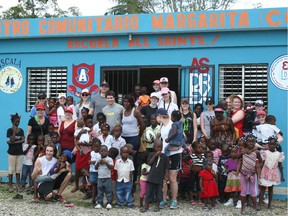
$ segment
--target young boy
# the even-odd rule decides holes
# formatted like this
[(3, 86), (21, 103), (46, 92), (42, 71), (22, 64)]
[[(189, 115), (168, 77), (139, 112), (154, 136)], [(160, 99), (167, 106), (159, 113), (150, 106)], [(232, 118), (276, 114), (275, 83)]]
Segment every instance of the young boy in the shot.
[[(149, 130), (153, 131), (154, 135), (155, 133), (155, 138), (157, 134), (160, 133), (161, 126), (160, 126), (156, 120), (156, 115), (154, 114), (152, 114), (150, 118), (150, 123), (151, 125), (145, 129), (144, 135), (145, 133), (145, 132)], [(149, 140), (145, 140), (147, 144), (146, 150), (149, 152), (153, 152), (154, 150), (154, 141), (152, 142), (147, 141)]]
[(112, 207), (112, 189), (111, 174), (111, 170), (113, 167), (113, 161), (108, 155), (108, 149), (106, 145), (102, 145), (100, 148), (100, 152), (101, 158), (96, 164), (96, 169), (98, 169), (98, 182), (97, 187), (98, 191), (98, 195), (97, 199), (98, 203), (95, 207), (97, 209), (101, 209), (103, 206), (103, 201), (104, 193), (106, 193), (106, 197), (107, 201), (106, 209), (111, 209)]
[[(119, 153), (120, 151), (120, 150), (126, 143), (125, 138), (124, 140), (121, 136), (122, 130), (122, 126), (120, 125), (116, 125), (113, 130), (112, 132), (113, 136), (113, 137), (111, 141), (111, 147), (117, 148), (118, 150)], [(119, 159), (120, 157), (120, 155), (116, 155), (118, 156), (115, 158)]]
[(150, 153), (148, 159), (148, 163), (151, 167), (150, 172), (149, 172), (147, 181), (148, 185), (146, 198), (145, 202), (145, 206), (143, 206), (140, 210), (141, 212), (145, 212), (147, 211), (149, 207), (149, 203), (153, 202), (156, 194), (156, 198), (157, 202), (154, 211), (159, 213), (160, 209), (159, 204), (163, 197), (162, 187), (164, 178), (166, 184), (168, 180), (168, 170), (170, 166), (169, 162), (169, 158), (163, 153), (162, 152), (162, 142), (158, 139), (156, 139), (154, 143), (154, 148), (155, 152)]
[(132, 193), (133, 177), (134, 165), (132, 160), (128, 159), (129, 153), (129, 149), (125, 146), (121, 148), (121, 158), (116, 161), (115, 167), (114, 167), (117, 172), (116, 192), (118, 201), (118, 205), (121, 207), (123, 206), (125, 201), (126, 201), (127, 207), (133, 208), (132, 207), (134, 206), (132, 198)]
[[(116, 184), (117, 178), (117, 172), (114, 167), (111, 169), (112, 191), (113, 195), (113, 201), (116, 201), (117, 204)], [(112, 158), (113, 160), (114, 166), (115, 166), (117, 160), (116, 159), (118, 155), (119, 157), (119, 150), (117, 148), (113, 147), (111, 147), (108, 152), (108, 156)]]

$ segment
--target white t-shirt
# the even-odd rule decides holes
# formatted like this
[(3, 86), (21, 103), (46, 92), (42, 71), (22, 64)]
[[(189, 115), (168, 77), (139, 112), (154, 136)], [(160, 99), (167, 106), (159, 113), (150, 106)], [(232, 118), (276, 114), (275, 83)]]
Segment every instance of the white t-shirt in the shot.
[(101, 159), (101, 156), (99, 152), (91, 151), (90, 154), (90, 160), (92, 161), (96, 161), (95, 164), (90, 164), (90, 168), (89, 171), (92, 172), (97, 172), (99, 171), (95, 169), (95, 166), (97, 162)]
[(280, 129), (274, 125), (269, 124), (265, 123), (266, 124), (261, 124), (255, 127), (257, 128), (252, 131), (253, 132), (253, 136), (254, 134), (257, 138), (257, 142), (267, 143), (268, 142), (267, 140), (270, 136), (274, 135), (276, 136), (280, 131)]
[[(37, 145), (32, 145), (31, 147), (26, 154), (25, 156), (24, 154), (24, 158), (23, 163), (25, 165), (32, 166), (33, 164), (34, 154), (34, 150), (36, 146)], [(23, 147), (23, 151), (24, 151), (28, 148), (29, 144), (23, 144), (22, 149)]]
[(108, 135), (105, 140), (104, 142), (103, 135), (104, 134), (101, 135), (97, 138), (101, 141), (101, 145), (106, 145), (109, 151), (110, 147), (111, 149), (111, 145), (113, 138), (113, 136), (112, 135)]
[(60, 126), (62, 121), (61, 120), (61, 116), (65, 117), (65, 113), (63, 107), (61, 106), (60, 105), (57, 109), (57, 113), (58, 125)]
[[(163, 144), (162, 153), (166, 152), (164, 151), (166, 147), (167, 147), (169, 143), (167, 143), (166, 144), (165, 139), (168, 138), (169, 132), (172, 127), (172, 123), (174, 122), (170, 121), (169, 122), (166, 126), (162, 125), (161, 128), (160, 133), (161, 131), (161, 136)], [(182, 149), (180, 149), (176, 151), (170, 151), (170, 156), (175, 154), (182, 153)]]
[(159, 103), (158, 108), (158, 109), (163, 108), (166, 110), (167, 110), (167, 112), (170, 118), (171, 118), (171, 113), (175, 110), (179, 110), (178, 105), (172, 102), (170, 103), (164, 103), (164, 100), (163, 100)]

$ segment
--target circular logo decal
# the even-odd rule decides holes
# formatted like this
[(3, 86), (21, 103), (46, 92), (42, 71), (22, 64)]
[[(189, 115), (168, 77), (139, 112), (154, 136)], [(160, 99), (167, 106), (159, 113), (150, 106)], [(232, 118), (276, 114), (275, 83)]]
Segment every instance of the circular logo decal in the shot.
[(7, 66), (0, 71), (0, 88), (3, 92), (11, 94), (12, 93), (14, 93), (18, 91), (22, 84), (22, 76), (20, 71), (16, 68), (12, 66)]
[(279, 88), (284, 90), (288, 90), (288, 55), (282, 55), (273, 61), (272, 65), (271, 65), (269, 73), (270, 73), (270, 78), (274, 85)]

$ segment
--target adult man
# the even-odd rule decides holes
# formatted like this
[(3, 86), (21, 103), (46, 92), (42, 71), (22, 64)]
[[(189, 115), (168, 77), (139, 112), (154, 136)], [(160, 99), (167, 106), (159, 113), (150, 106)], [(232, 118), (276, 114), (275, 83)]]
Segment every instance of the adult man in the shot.
[(36, 109), (36, 105), (40, 104), (44, 104), (45, 109), (46, 109), (47, 109), (47, 110), (45, 110), (44, 114), (45, 117), (49, 117), (46, 115), (46, 111), (47, 111), (48, 111), (47, 100), (47, 97), (45, 93), (44, 92), (40, 92), (38, 95), (38, 100), (37, 100), (35, 105), (31, 108), (30, 115), (30, 117), (34, 117), (37, 113)]
[(102, 112), (105, 114), (106, 118), (106, 123), (109, 124), (110, 128), (111, 132), (115, 126), (119, 124), (120, 124), (122, 115), (124, 109), (122, 105), (116, 103), (115, 100), (115, 95), (114, 91), (108, 91), (106, 95), (107, 104), (104, 108), (103, 106)]
[(105, 107), (107, 104), (106, 95), (109, 90), (109, 84), (105, 81), (103, 81), (100, 86), (100, 93), (92, 98), (92, 100), (90, 104), (89, 110), (89, 114), (93, 115), (93, 122), (95, 125), (98, 121), (97, 120), (97, 115), (100, 111), (101, 113), (104, 106)]
[[(41, 197), (47, 200), (51, 199), (53, 196), (53, 190), (57, 189), (58, 190), (56, 195), (55, 195), (54, 199), (61, 202), (64, 202), (64, 198), (61, 195), (68, 184), (71, 178), (71, 166), (67, 161), (66, 164), (66, 171), (62, 172), (55, 180), (51, 181), (46, 181), (38, 184), (38, 188), (37, 191)], [(32, 179), (35, 180), (39, 176), (46, 176), (48, 175), (50, 170), (54, 167), (55, 163), (57, 163), (57, 158), (53, 157), (54, 151), (54, 146), (52, 145), (48, 145), (45, 149), (45, 155), (41, 157), (37, 158), (32, 175)], [(37, 196), (33, 198), (37, 199)]]
[[(162, 77), (160, 80), (160, 87), (161, 89), (164, 88), (168, 88), (169, 86), (169, 81), (167, 77)], [(177, 104), (177, 96), (174, 90), (173, 92), (170, 88), (169, 90), (171, 97), (171, 101), (176, 104)], [(160, 98), (159, 102), (160, 104), (160, 102), (163, 98), (162, 97), (161, 91), (159, 93), (159, 100)]]

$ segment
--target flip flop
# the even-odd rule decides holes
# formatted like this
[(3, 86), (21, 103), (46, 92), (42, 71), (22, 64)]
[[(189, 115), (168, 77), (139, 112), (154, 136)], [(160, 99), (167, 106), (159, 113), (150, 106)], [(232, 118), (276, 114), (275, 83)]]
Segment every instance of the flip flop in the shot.
[(68, 207), (74, 207), (76, 205), (73, 203), (68, 203), (70, 204), (66, 204), (63, 206)]

